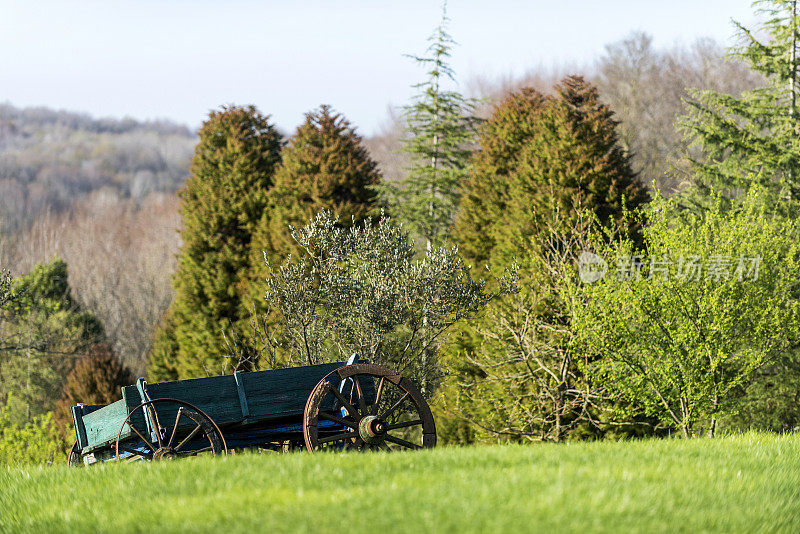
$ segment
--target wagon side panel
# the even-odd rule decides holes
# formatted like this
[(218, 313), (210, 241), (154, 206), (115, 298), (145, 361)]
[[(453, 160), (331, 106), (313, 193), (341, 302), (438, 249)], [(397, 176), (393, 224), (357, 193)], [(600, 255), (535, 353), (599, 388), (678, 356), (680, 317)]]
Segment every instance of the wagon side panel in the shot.
[[(243, 415), (237, 389), (236, 381), (232, 375), (221, 376), (160, 383), (148, 384), (147, 391), (151, 399), (162, 398), (172, 398), (187, 402), (195, 406), (212, 418), (215, 423), (220, 426), (243, 421)], [(174, 414), (168, 412), (164, 417), (168, 420), (174, 420)], [(159, 408), (159, 417), (161, 417), (161, 408)]]
[(324, 376), (341, 366), (340, 363), (318, 365), (241, 374), (240, 379), (247, 405), (250, 420), (266, 421), (272, 419), (280, 419), (288, 417), (302, 416), (305, 405), (310, 393), (316, 385)]

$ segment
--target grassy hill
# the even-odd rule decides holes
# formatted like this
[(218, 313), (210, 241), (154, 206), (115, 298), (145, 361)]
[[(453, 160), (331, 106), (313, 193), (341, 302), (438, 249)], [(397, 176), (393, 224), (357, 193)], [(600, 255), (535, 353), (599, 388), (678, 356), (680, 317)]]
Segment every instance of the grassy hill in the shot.
[(797, 532), (800, 527), (800, 436), (747, 435), (713, 440), (668, 440), (616, 443), (609, 442), (560, 445), (442, 448), (418, 453), (345, 455), (268, 454), (70, 469), (64, 466), (11, 468), (0, 471), (0, 532), (213, 532), (223, 534), (239, 532), (548, 532), (552, 531), (583, 532)]

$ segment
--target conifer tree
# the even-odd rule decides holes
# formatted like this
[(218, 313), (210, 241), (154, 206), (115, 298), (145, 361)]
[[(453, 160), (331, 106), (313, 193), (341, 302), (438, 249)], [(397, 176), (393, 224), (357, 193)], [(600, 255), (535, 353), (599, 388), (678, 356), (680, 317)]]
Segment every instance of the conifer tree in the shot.
[[(766, 85), (737, 96), (711, 91), (692, 90), (687, 101), (690, 110), (679, 122), (701, 154), (688, 155), (693, 168), (692, 186), (685, 196), (690, 205), (705, 204), (712, 189), (731, 198), (741, 197), (743, 191), (754, 185), (761, 185), (771, 192), (769, 203), (777, 207), (796, 204), (800, 194), (800, 119), (798, 115), (800, 72), (798, 49), (800, 45), (800, 17), (797, 0), (761, 0), (754, 3), (766, 20), (756, 33), (735, 22), (740, 44), (730, 50), (731, 56), (750, 65), (752, 70), (763, 75)], [(756, 34), (763, 34), (767, 39), (760, 41)]]
[(212, 112), (201, 128), (191, 167), (192, 173), (180, 195), (183, 220), (182, 239), (183, 243), (173, 283), (176, 293), (169, 315), (173, 336), (157, 334), (149, 370), (175, 369), (165, 377), (157, 376), (151, 378), (188, 378), (220, 373), (223, 367), (223, 329), (249, 319), (251, 303), (248, 298), (254, 270), (250, 262), (253, 235), (266, 210), (269, 192), (281, 150), (281, 137), (269, 120), (252, 106), (239, 107), (231, 106)]
[(510, 177), (515, 171), (522, 150), (535, 134), (537, 125), (545, 104), (545, 97), (533, 88), (524, 88), (511, 94), (493, 110), (491, 117), (481, 126), (477, 150), (474, 154), (470, 171), (461, 184), (462, 197), (459, 211), (454, 226), (454, 237), (464, 257), (477, 264), (483, 264), (488, 261), (497, 242), (497, 226), (506, 219)]
[(647, 200), (647, 193), (631, 169), (628, 158), (619, 145), (612, 111), (600, 101), (597, 89), (579, 76), (569, 76), (555, 87), (555, 96), (545, 96), (532, 89), (524, 89), (511, 95), (497, 106), (482, 130), (472, 172), (463, 185), (464, 198), (456, 225), (456, 240), (467, 258), (478, 263), (500, 258), (503, 264), (520, 252), (525, 243), (550, 221), (554, 213), (569, 214), (579, 208), (591, 210), (602, 223), (622, 221), (624, 207), (634, 209)]
[(301, 227), (323, 209), (329, 209), (346, 225), (363, 220), (377, 211), (376, 187), (380, 180), (377, 165), (369, 156), (361, 138), (347, 120), (329, 106), (323, 104), (319, 109), (308, 113), (303, 124), (299, 126), (289, 145), (283, 150), (281, 163), (275, 175), (275, 184), (270, 194), (270, 208), (261, 223), (253, 248), (254, 260), (263, 269), (255, 276), (261, 280), (266, 276), (263, 253), (267, 253), (277, 266), (287, 254), (299, 252), (289, 230), (289, 226)]
[(463, 97), (457, 90), (446, 89), (446, 84), (455, 82), (455, 74), (448, 62), (451, 50), (456, 44), (447, 31), (446, 3), (440, 24), (430, 38), (426, 56), (410, 56), (419, 64), (427, 68), (427, 80), (413, 87), (419, 91), (410, 105), (403, 108), (406, 124), (406, 137), (403, 150), (411, 156), (411, 165), (406, 176), (397, 184), (387, 184), (383, 189), (385, 200), (391, 210), (412, 232), (425, 241), (428, 249), (433, 244), (441, 244), (449, 235), (459, 204), (459, 184), (466, 174), (475, 134), (477, 119), (472, 116), (477, 101)]

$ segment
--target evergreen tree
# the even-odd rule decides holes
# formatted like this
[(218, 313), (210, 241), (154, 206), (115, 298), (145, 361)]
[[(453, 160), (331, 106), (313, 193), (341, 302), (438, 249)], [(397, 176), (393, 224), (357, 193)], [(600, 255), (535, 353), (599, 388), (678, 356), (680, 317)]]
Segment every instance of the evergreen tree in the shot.
[(72, 370), (67, 377), (62, 390), (62, 394), (57, 406), (55, 418), (61, 431), (72, 425), (72, 421), (70, 408), (78, 403), (90, 404), (108, 404), (121, 399), (121, 388), (133, 383), (134, 377), (130, 370), (122, 364), (110, 346), (104, 342), (91, 346), (85, 356), (78, 360)]
[(360, 221), (375, 213), (377, 206), (375, 187), (380, 181), (377, 165), (369, 156), (361, 138), (347, 120), (324, 104), (317, 110), (306, 114), (305, 121), (297, 130), (289, 146), (284, 149), (280, 166), (275, 175), (275, 184), (270, 194), (270, 208), (261, 223), (253, 248), (253, 261), (262, 268), (256, 276), (262, 281), (266, 275), (263, 254), (265, 250), (277, 266), (287, 254), (299, 251), (289, 232), (289, 226), (301, 227), (323, 209), (329, 209), (346, 225)]
[(150, 370), (174, 368), (170, 377), (188, 378), (221, 372), (224, 348), (223, 329), (249, 319), (249, 298), (254, 270), (250, 262), (252, 239), (257, 226), (264, 216), (275, 169), (279, 160), (281, 141), (280, 135), (267, 118), (251, 106), (245, 107), (226, 107), (219, 111), (213, 111), (202, 126), (191, 169), (192, 174), (180, 194), (183, 220), (182, 239), (183, 243), (173, 283), (176, 295), (169, 313), (174, 336), (159, 332), (151, 357)]
[(407, 135), (403, 150), (411, 156), (411, 165), (406, 176), (397, 184), (388, 184), (383, 189), (385, 200), (397, 217), (430, 247), (432, 243), (441, 244), (449, 235), (459, 204), (459, 184), (466, 174), (475, 134), (477, 120), (472, 116), (477, 101), (462, 96), (458, 91), (445, 89), (446, 82), (455, 82), (455, 75), (448, 62), (451, 50), (455, 43), (446, 30), (448, 21), (445, 4), (440, 24), (430, 38), (426, 56), (411, 56), (415, 61), (428, 69), (426, 81), (414, 86), (419, 92), (414, 98), (412, 104), (404, 107)]
[(491, 116), (482, 126), (478, 141), (478, 149), (473, 156), (471, 171), (461, 184), (462, 198), (454, 229), (454, 236), (462, 254), (469, 260), (478, 264), (487, 263), (497, 242), (496, 233), (498, 225), (506, 222), (510, 177), (515, 171), (520, 154), (525, 146), (536, 133), (536, 128), (544, 109), (545, 97), (535, 89), (524, 88), (517, 92), (510, 94), (505, 100), (495, 107)]
[[(754, 185), (761, 185), (771, 192), (768, 202), (775, 206), (786, 206), (788, 200), (797, 201), (800, 193), (800, 120), (798, 114), (798, 84), (800, 77), (798, 54), (800, 39), (798, 0), (763, 0), (753, 3), (766, 18), (758, 32), (752, 32), (739, 23), (735, 23), (741, 44), (730, 51), (733, 57), (748, 64), (754, 72), (762, 74), (766, 82), (764, 86), (735, 96), (712, 91), (692, 90), (687, 101), (689, 112), (678, 122), (692, 140), (692, 146), (701, 153), (688, 156), (693, 168), (692, 186), (685, 196), (689, 205), (707, 204), (711, 189), (723, 193), (728, 197), (740, 197), (743, 191)], [(756, 33), (766, 36), (763, 42), (756, 38)]]
[(472, 261), (480, 263), (500, 259), (503, 264), (522, 252), (526, 242), (552, 220), (554, 213), (575, 213), (577, 209), (589, 209), (602, 223), (622, 221), (624, 208), (634, 209), (647, 200), (647, 193), (631, 169), (628, 158), (619, 146), (612, 111), (600, 101), (597, 89), (579, 76), (569, 76), (556, 86), (554, 96), (545, 96), (532, 89), (524, 89), (511, 95), (496, 107), (492, 115), (482, 129), (472, 171), (463, 186), (464, 197), (456, 225), (455, 237), (464, 255)]
[(151, 381), (173, 381), (179, 379), (176, 357), (178, 353), (178, 344), (175, 335), (175, 324), (170, 311), (167, 311), (156, 329), (153, 340), (153, 346), (149, 355), (147, 371), (148, 377)]
[(66, 263), (58, 258), (49, 263), (36, 266), (32, 271), (13, 282), (14, 298), (5, 306), (0, 324), (0, 335), (4, 342), (0, 354), (0, 404), (6, 404), (6, 414), (20, 423), (53, 409), (64, 380), (79, 356), (92, 344), (104, 341), (105, 337), (102, 325), (92, 314), (82, 309), (72, 296), (68, 280), (68, 268)]

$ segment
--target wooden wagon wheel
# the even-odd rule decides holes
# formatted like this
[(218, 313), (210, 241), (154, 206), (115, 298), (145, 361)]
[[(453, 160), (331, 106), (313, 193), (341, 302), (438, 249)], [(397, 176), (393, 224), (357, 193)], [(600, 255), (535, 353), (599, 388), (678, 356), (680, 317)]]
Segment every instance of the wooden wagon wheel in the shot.
[(68, 454), (68, 465), (72, 467), (83, 466), (80, 451), (78, 448), (77, 440), (71, 448)]
[[(344, 366), (327, 375), (313, 389), (306, 403), (303, 419), (303, 429), (306, 448), (312, 452), (320, 450), (346, 451), (351, 450), (385, 450), (432, 448), (436, 443), (435, 423), (430, 409), (419, 390), (411, 381), (388, 369), (373, 364), (355, 364)], [(370, 380), (376, 388), (372, 403), (363, 390)], [(323, 421), (328, 421), (334, 424), (330, 430), (319, 425)], [(340, 382), (343, 386), (336, 387)]]
[[(116, 439), (115, 452), (116, 460), (132, 461), (141, 459), (158, 460), (177, 458), (196, 455), (200, 453), (208, 453), (214, 455), (227, 453), (227, 447), (221, 431), (214, 421), (206, 414), (194, 405), (177, 399), (167, 398), (159, 398), (142, 403), (131, 410), (121, 427)], [(130, 423), (137, 413), (150, 420), (156, 432), (147, 437)], [(177, 405), (176, 415), (173, 421), (167, 421), (165, 425), (160, 422), (156, 407), (159, 403), (163, 407), (171, 406), (173, 411)], [(138, 449), (122, 441), (122, 433), (126, 426), (142, 441), (144, 446)], [(188, 420), (195, 424), (193, 429), (188, 431), (179, 424), (184, 420)], [(204, 445), (199, 449), (191, 447), (194, 444)]]

